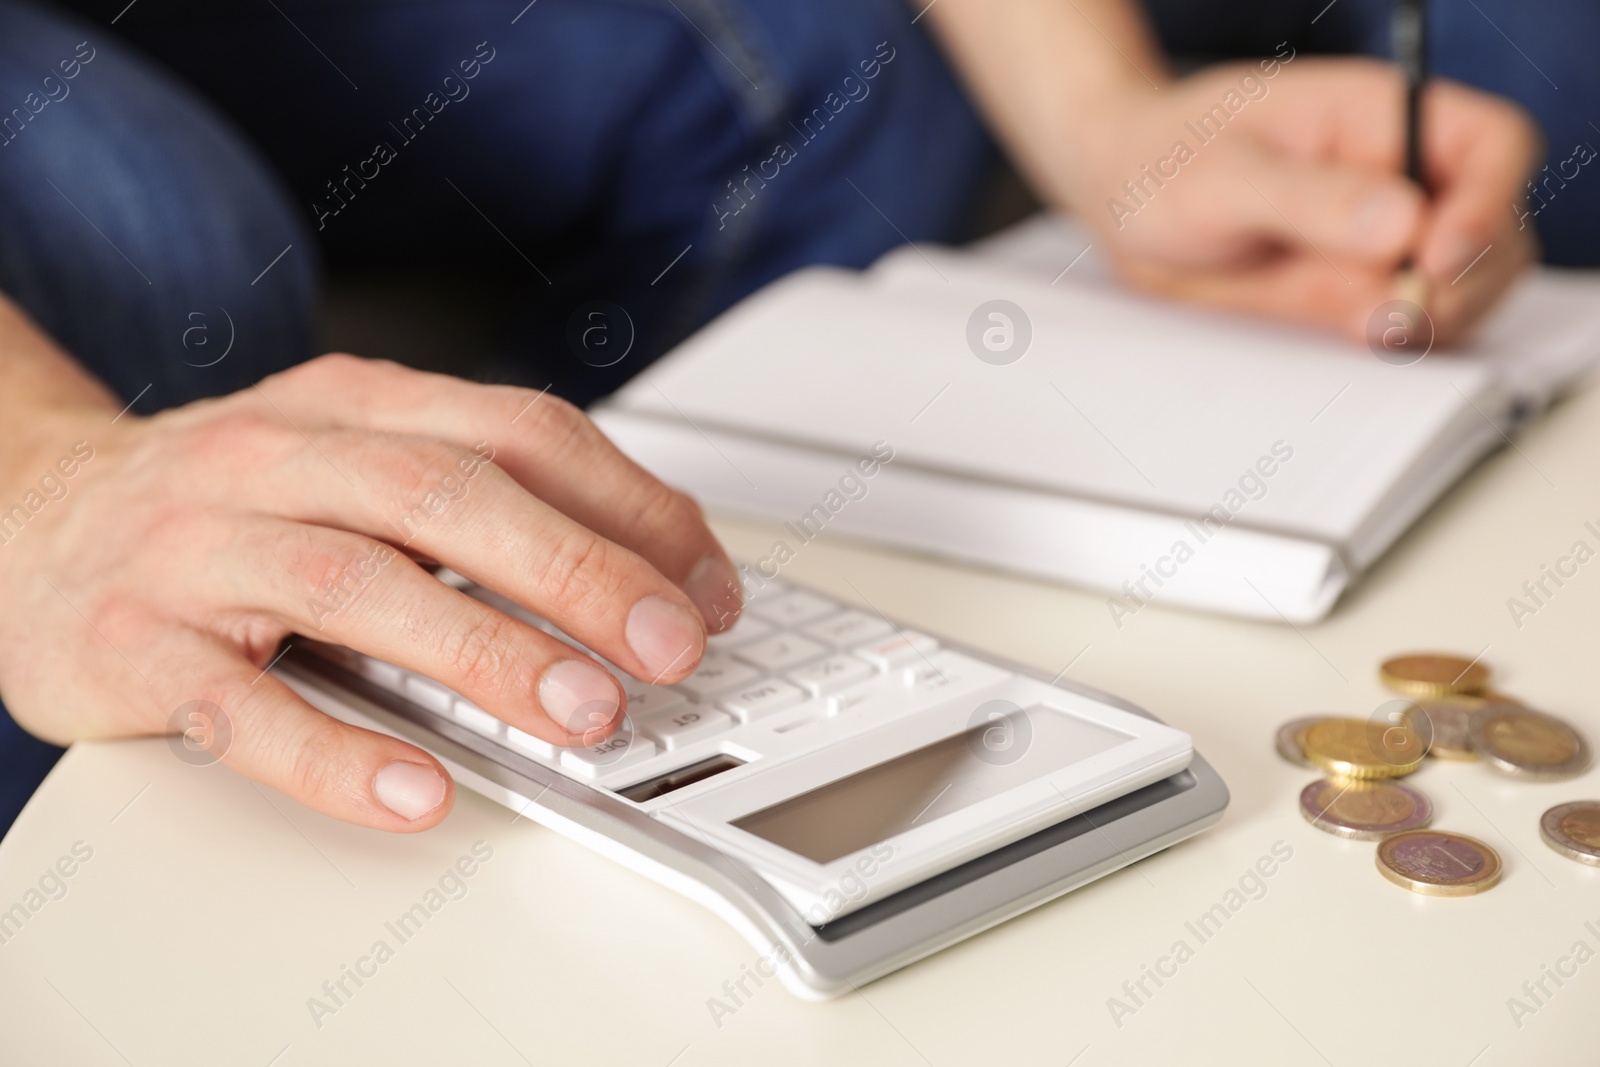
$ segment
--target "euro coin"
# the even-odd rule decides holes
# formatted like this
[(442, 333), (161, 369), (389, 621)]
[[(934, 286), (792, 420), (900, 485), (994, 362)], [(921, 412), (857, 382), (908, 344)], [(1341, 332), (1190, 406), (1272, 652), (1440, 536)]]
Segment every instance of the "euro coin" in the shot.
[(1276, 752), (1285, 760), (1300, 767), (1312, 767), (1313, 765), (1305, 756), (1302, 746), (1302, 737), (1305, 730), (1325, 720), (1328, 716), (1314, 716), (1291, 720), (1280, 727), (1277, 732), (1275, 742)]
[(1490, 766), (1507, 775), (1528, 780), (1560, 780), (1581, 774), (1590, 764), (1590, 748), (1582, 736), (1560, 719), (1520, 705), (1487, 703), (1471, 714), (1469, 721), (1470, 744)]
[(1411, 705), (1401, 714), (1401, 722), (1422, 738), (1429, 755), (1439, 758), (1457, 760), (1475, 760), (1479, 755), (1470, 746), (1468, 725), (1471, 714), (1487, 702), (1482, 698), (1458, 695)]
[(1421, 829), (1391, 835), (1378, 842), (1376, 861), (1378, 869), (1386, 879), (1415, 893), (1433, 896), (1466, 896), (1484, 892), (1499, 882), (1503, 870), (1500, 858), (1493, 848), (1471, 837), (1443, 831)]
[(1345, 718), (1323, 720), (1305, 731), (1302, 744), (1305, 755), (1312, 763), (1337, 777), (1360, 779), (1398, 777), (1416, 771), (1425, 755), (1425, 748), (1420, 738), (1407, 727)]
[(1388, 659), (1380, 668), (1380, 678), (1385, 685), (1402, 695), (1421, 700), (1432, 699), (1459, 694), (1477, 694), (1488, 686), (1490, 675), (1489, 668), (1481, 662), (1444, 654), (1412, 654)]
[(1557, 805), (1545, 812), (1540, 821), (1541, 838), (1555, 851), (1568, 858), (1584, 864), (1600, 866), (1600, 801), (1584, 800)]
[(1322, 780), (1310, 784), (1300, 793), (1301, 814), (1315, 827), (1344, 838), (1358, 840), (1378, 840), (1390, 834), (1424, 828), (1430, 824), (1433, 812), (1431, 801), (1419, 791), (1407, 785), (1389, 781), (1338, 781)]

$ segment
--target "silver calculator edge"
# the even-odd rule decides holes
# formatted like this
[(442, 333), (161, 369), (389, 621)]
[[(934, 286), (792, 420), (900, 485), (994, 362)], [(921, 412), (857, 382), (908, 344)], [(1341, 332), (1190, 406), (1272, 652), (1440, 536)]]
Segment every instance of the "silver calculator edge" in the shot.
[[(823, 1001), (850, 991), (1201, 832), (1220, 821), (1230, 799), (1226, 784), (1197, 751), (1184, 771), (1037, 832), (816, 928), (750, 868), (702, 839), (674, 828), (612, 795), (543, 766), (381, 688), (312, 653), (291, 646), (272, 671), (314, 705), (338, 719), (401, 736), (434, 754), (463, 784), (701, 904), (732, 925), (754, 947), (793, 995)], [(1090, 687), (1048, 679), (1043, 672), (961, 643), (944, 641), (944, 647), (1154, 720), (1144, 709)]]

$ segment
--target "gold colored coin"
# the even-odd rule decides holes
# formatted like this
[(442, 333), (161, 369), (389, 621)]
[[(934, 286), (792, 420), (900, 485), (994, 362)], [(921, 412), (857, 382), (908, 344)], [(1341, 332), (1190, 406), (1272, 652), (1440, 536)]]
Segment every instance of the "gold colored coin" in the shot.
[(1385, 685), (1402, 695), (1421, 700), (1460, 694), (1478, 694), (1488, 687), (1490, 676), (1489, 668), (1481, 662), (1444, 654), (1411, 654), (1389, 659), (1380, 666), (1380, 678)]
[(1360, 779), (1399, 777), (1413, 772), (1419, 767), (1426, 752), (1420, 737), (1405, 726), (1384, 724), (1355, 719), (1340, 718), (1326, 720), (1307, 729), (1303, 736), (1302, 747), (1306, 756), (1312, 763), (1338, 777)]
[(1428, 755), (1438, 758), (1457, 760), (1477, 760), (1479, 755), (1471, 748), (1469, 736), (1469, 722), (1471, 714), (1486, 703), (1485, 698), (1463, 695), (1454, 695), (1411, 705), (1402, 713), (1400, 721), (1423, 739)]
[(1510, 776), (1533, 780), (1556, 780), (1573, 777), (1584, 772), (1590, 764), (1590, 750), (1586, 741), (1570, 725), (1555, 717), (1518, 705), (1489, 703), (1473, 712), (1469, 720), (1470, 744), (1490, 766)]
[(1482, 893), (1499, 882), (1504, 868), (1495, 849), (1469, 836), (1442, 831), (1422, 829), (1393, 834), (1378, 842), (1376, 865), (1386, 879), (1413, 892), (1434, 896), (1466, 896)]

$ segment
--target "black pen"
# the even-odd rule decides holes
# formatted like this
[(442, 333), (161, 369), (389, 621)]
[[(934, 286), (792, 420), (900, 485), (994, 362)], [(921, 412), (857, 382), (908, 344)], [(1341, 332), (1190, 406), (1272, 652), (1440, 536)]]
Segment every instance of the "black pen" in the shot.
[[(1405, 80), (1405, 172), (1407, 177), (1426, 193), (1428, 186), (1424, 170), (1420, 107), (1423, 87), (1428, 75), (1426, 19), (1426, 0), (1396, 0), (1391, 15), (1391, 40), (1394, 59), (1400, 67)], [(1403, 263), (1397, 279), (1397, 295), (1421, 307), (1426, 303), (1427, 287), (1425, 278), (1408, 257)]]

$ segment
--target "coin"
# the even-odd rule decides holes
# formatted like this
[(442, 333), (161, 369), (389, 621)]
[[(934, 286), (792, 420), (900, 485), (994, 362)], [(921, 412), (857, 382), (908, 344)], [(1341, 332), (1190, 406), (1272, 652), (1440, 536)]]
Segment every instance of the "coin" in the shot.
[(1302, 746), (1302, 737), (1304, 730), (1325, 720), (1328, 716), (1314, 716), (1295, 719), (1283, 724), (1277, 731), (1275, 745), (1277, 753), (1285, 760), (1298, 766), (1309, 767), (1314, 766), (1305, 756)]
[(1584, 864), (1600, 866), (1600, 801), (1584, 800), (1557, 805), (1544, 813), (1540, 822), (1541, 837), (1552, 849), (1568, 858)]
[(1428, 699), (1457, 694), (1476, 694), (1488, 687), (1490, 669), (1481, 662), (1444, 654), (1411, 654), (1389, 659), (1380, 666), (1380, 679), (1390, 689), (1415, 699)]
[(1326, 719), (1307, 729), (1303, 736), (1302, 746), (1306, 756), (1312, 763), (1339, 777), (1362, 779), (1396, 777), (1411, 773), (1419, 767), (1426, 752), (1420, 738), (1407, 727), (1345, 718)]
[(1300, 795), (1300, 812), (1313, 826), (1341, 837), (1358, 840), (1377, 840), (1394, 833), (1423, 828), (1429, 824), (1433, 813), (1432, 804), (1425, 795), (1410, 786), (1388, 781), (1338, 781), (1322, 780), (1307, 785)]
[(1423, 739), (1429, 755), (1439, 758), (1458, 760), (1474, 760), (1480, 758), (1470, 747), (1468, 725), (1471, 713), (1486, 703), (1484, 698), (1456, 695), (1411, 705), (1401, 715), (1400, 721)]
[(1377, 848), (1376, 863), (1381, 874), (1390, 881), (1419, 894), (1437, 896), (1466, 896), (1484, 892), (1499, 882), (1503, 870), (1500, 858), (1493, 848), (1471, 837), (1442, 831), (1421, 829), (1393, 834), (1380, 841)]
[(1533, 780), (1556, 780), (1573, 777), (1586, 770), (1590, 762), (1590, 749), (1583, 737), (1560, 719), (1520, 705), (1488, 703), (1471, 714), (1469, 721), (1470, 744), (1490, 766), (1510, 776)]

